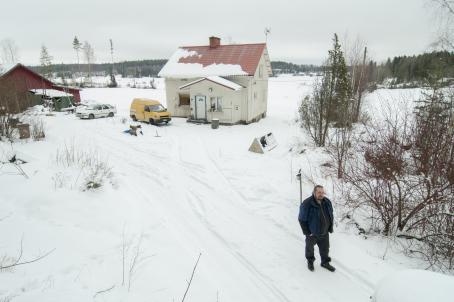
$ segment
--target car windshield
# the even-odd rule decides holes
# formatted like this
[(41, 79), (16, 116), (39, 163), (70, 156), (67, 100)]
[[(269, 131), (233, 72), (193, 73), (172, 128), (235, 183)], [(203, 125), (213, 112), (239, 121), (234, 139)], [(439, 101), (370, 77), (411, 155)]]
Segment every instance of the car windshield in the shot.
[(148, 106), (148, 107), (151, 112), (162, 112), (167, 110), (160, 104), (157, 105), (152, 105)]

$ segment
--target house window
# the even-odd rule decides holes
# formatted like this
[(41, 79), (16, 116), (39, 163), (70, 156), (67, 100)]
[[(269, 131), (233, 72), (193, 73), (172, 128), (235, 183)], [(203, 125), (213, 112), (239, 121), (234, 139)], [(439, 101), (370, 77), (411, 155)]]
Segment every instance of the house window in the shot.
[(191, 105), (190, 104), (190, 96), (187, 94), (179, 94), (179, 106)]
[(210, 111), (215, 112), (222, 112), (222, 97), (210, 97)]

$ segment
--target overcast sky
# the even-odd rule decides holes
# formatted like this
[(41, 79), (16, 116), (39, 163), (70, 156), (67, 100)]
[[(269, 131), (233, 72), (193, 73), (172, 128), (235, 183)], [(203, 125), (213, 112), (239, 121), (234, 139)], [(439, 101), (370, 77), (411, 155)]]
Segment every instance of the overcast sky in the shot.
[(342, 38), (346, 33), (352, 39), (359, 36), (366, 41), (373, 57), (379, 61), (395, 55), (415, 54), (427, 51), (436, 31), (434, 12), (428, 4), (429, 0), (230, 0), (223, 1), (207, 0), (178, 1), (174, 0), (130, 0), (124, 1), (102, 0), (15, 0), (2, 2), (0, 16), (0, 39), (11, 38), (17, 44), (21, 61), (26, 64), (39, 64), (40, 46), (45, 44), (54, 58), (53, 63), (69, 63), (77, 61), (71, 44), (75, 35), (82, 41), (89, 41), (94, 49), (97, 62), (109, 61), (109, 38), (113, 39), (115, 51), (114, 61), (126, 60), (168, 58), (179, 45), (207, 45), (209, 35), (219, 36), (224, 43), (230, 40), (236, 43), (255, 43), (265, 41), (264, 28), (271, 27), (271, 33), (268, 38), (268, 49), (272, 60), (286, 60), (298, 63), (320, 63), (326, 57), (334, 31)]

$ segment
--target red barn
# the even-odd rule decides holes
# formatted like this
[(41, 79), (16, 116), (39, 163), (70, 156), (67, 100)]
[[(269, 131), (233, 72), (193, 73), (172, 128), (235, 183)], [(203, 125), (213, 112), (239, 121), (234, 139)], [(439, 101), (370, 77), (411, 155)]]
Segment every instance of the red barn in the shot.
[(80, 89), (77, 88), (61, 86), (53, 83), (39, 74), (19, 63), (14, 66), (4, 71), (3, 74), (0, 70), (0, 81), (6, 81), (14, 83), (14, 87), (17, 93), (25, 93), (32, 89), (53, 89), (69, 93), (73, 95), (76, 102), (80, 102)]

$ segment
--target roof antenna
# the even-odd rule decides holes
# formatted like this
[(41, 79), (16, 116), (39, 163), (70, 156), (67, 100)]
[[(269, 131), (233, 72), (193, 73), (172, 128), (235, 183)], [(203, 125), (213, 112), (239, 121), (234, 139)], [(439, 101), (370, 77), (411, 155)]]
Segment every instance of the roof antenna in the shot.
[(265, 42), (267, 42), (268, 35), (271, 33), (271, 28), (269, 27), (265, 27), (264, 31), (265, 37)]

